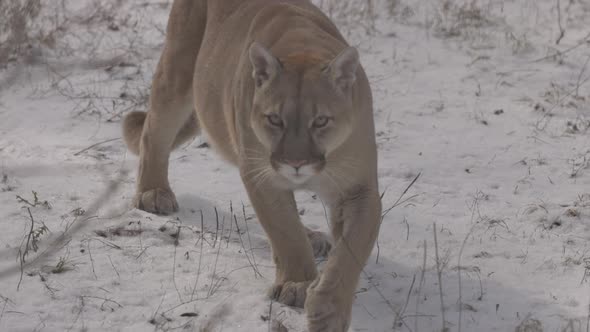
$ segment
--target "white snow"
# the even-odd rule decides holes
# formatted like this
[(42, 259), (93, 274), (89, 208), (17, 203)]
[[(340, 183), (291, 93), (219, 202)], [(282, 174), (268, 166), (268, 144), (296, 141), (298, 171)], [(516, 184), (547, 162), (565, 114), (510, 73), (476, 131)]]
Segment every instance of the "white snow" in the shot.
[[(588, 133), (590, 126), (590, 3), (574, 0), (437, 1), (373, 0), (375, 18), (365, 14), (365, 1), (320, 1), (359, 52), (373, 88), (380, 159), (379, 174), (384, 208), (391, 207), (419, 173), (419, 178), (383, 220), (378, 245), (366, 267), (354, 304), (351, 331), (442, 331), (441, 288), (448, 331), (587, 331), (590, 299), (590, 151)], [(176, 216), (160, 217), (129, 208), (134, 191), (137, 158), (128, 154), (120, 138), (120, 115), (134, 109), (145, 110), (145, 94), (161, 48), (169, 1), (151, 2), (136, 0), (115, 5), (102, 1), (112, 15), (94, 13), (101, 1), (71, 1), (69, 14), (96, 19), (70, 22), (72, 29), (58, 35), (55, 47), (42, 48), (34, 66), (11, 65), (0, 71), (0, 272), (17, 266), (29, 240), (28, 263), (72, 224), (87, 224), (44, 262), (25, 268), (19, 288), (20, 271), (0, 278), (0, 331), (142, 331), (155, 330), (238, 331), (305, 330), (305, 315), (299, 310), (272, 303), (265, 295), (275, 276), (269, 248), (236, 172), (198, 139), (173, 153), (169, 178), (182, 208)], [(297, 194), (304, 223), (327, 231), (323, 205), (309, 193)], [(123, 178), (97, 213), (80, 216), (106, 190), (110, 180)], [(33, 217), (37, 251), (33, 253), (29, 208)], [(559, 44), (558, 3), (564, 35)], [(16, 195), (34, 204), (33, 190), (40, 200), (33, 208)], [(53, 25), (50, 9), (42, 24)], [(442, 282), (438, 284), (436, 249)], [(43, 224), (50, 230), (39, 233)], [(435, 223), (438, 246), (434, 242)]]

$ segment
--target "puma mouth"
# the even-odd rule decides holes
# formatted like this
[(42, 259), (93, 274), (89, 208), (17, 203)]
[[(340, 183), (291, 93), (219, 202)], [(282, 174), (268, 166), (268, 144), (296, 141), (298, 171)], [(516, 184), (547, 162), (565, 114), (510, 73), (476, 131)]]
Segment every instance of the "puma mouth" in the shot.
[(307, 182), (318, 173), (314, 168), (313, 165), (307, 165), (297, 168), (287, 165), (281, 165), (278, 170), (278, 173), (294, 184), (299, 185), (303, 184)]
[(297, 184), (303, 184), (309, 180), (312, 176), (296, 174), (294, 175), (287, 176), (287, 177), (292, 183)]

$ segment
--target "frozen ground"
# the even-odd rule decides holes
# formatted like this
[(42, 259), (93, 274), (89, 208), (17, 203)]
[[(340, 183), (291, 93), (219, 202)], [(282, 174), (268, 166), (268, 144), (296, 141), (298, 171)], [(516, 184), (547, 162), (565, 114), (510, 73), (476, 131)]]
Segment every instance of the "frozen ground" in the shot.
[[(359, 50), (373, 87), (380, 157), (379, 175), (385, 209), (394, 206), (384, 217), (378, 245), (365, 269), (353, 310), (352, 331), (486, 331), (588, 331), (590, 288), (590, 137), (590, 3), (580, 0), (544, 1), (440, 1), (374, 0), (373, 16), (362, 1), (320, 1)], [(302, 311), (271, 303), (264, 295), (274, 276), (269, 248), (236, 173), (198, 139), (172, 155), (170, 179), (182, 207), (178, 214), (166, 219), (128, 208), (133, 194), (137, 159), (127, 153), (120, 138), (120, 118), (126, 111), (145, 108), (147, 88), (161, 46), (169, 1), (71, 1), (65, 12), (49, 1), (36, 25), (53, 32), (22, 66), (14, 62), (0, 72), (0, 271), (18, 266), (21, 256), (29, 263), (71, 225), (86, 224), (45, 261), (31, 266), (12, 274), (0, 273), (0, 331), (193, 331), (305, 331)], [(309, 193), (298, 194), (303, 222), (319, 229), (327, 229), (322, 205)], [(96, 212), (89, 208), (105, 190), (111, 200)], [(110, 180), (120, 183), (108, 190)]]

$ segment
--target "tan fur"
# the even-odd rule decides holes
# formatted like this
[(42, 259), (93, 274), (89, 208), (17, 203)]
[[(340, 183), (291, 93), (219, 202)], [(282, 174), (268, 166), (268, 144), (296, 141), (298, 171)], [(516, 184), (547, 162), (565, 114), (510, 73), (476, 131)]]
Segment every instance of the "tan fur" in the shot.
[[(339, 332), (348, 330), (354, 293), (363, 267), (371, 252), (379, 229), (381, 210), (377, 179), (377, 160), (370, 87), (355, 50), (350, 48), (331, 21), (307, 0), (174, 0), (170, 16), (165, 46), (153, 80), (149, 113), (130, 113), (124, 120), (124, 138), (131, 152), (138, 153), (140, 159), (135, 206), (150, 212), (165, 214), (176, 212), (178, 206), (168, 181), (168, 162), (170, 151), (202, 130), (206, 131), (212, 145), (226, 160), (237, 166), (258, 218), (270, 240), (276, 267), (276, 278), (270, 294), (285, 305), (305, 306), (310, 332)], [(301, 224), (293, 192), (300, 189), (315, 191), (328, 206), (333, 240), (331, 245), (320, 233), (308, 230)], [(329, 251), (330, 255), (323, 271), (318, 275), (313, 255)]]
[[(147, 113), (143, 112), (130, 112), (125, 117), (123, 123), (123, 132), (124, 140), (130, 152), (136, 155), (139, 155), (140, 149), (140, 139)], [(172, 150), (193, 138), (199, 134), (199, 129), (196, 114), (193, 113), (177, 134), (172, 147)]]
[(287, 55), (283, 61), (286, 67), (308, 67), (317, 65), (322, 63), (325, 59), (321, 57), (321, 55), (308, 52), (304, 53), (299, 53), (291, 54)]

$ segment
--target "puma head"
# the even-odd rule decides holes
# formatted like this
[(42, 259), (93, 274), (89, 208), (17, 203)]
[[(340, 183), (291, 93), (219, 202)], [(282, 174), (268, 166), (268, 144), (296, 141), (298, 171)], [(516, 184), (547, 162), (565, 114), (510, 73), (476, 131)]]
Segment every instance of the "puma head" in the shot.
[(249, 49), (249, 55), (253, 70), (252, 74), (256, 89), (250, 121), (254, 132), (260, 142), (267, 150), (272, 169), (295, 185), (301, 185), (320, 173), (327, 167), (328, 156), (345, 142), (352, 132), (354, 124), (354, 111), (352, 101), (352, 89), (355, 83), (359, 59), (357, 50), (349, 46), (333, 59), (325, 59), (310, 52), (295, 53), (280, 59), (274, 56), (269, 50), (255, 41)]

